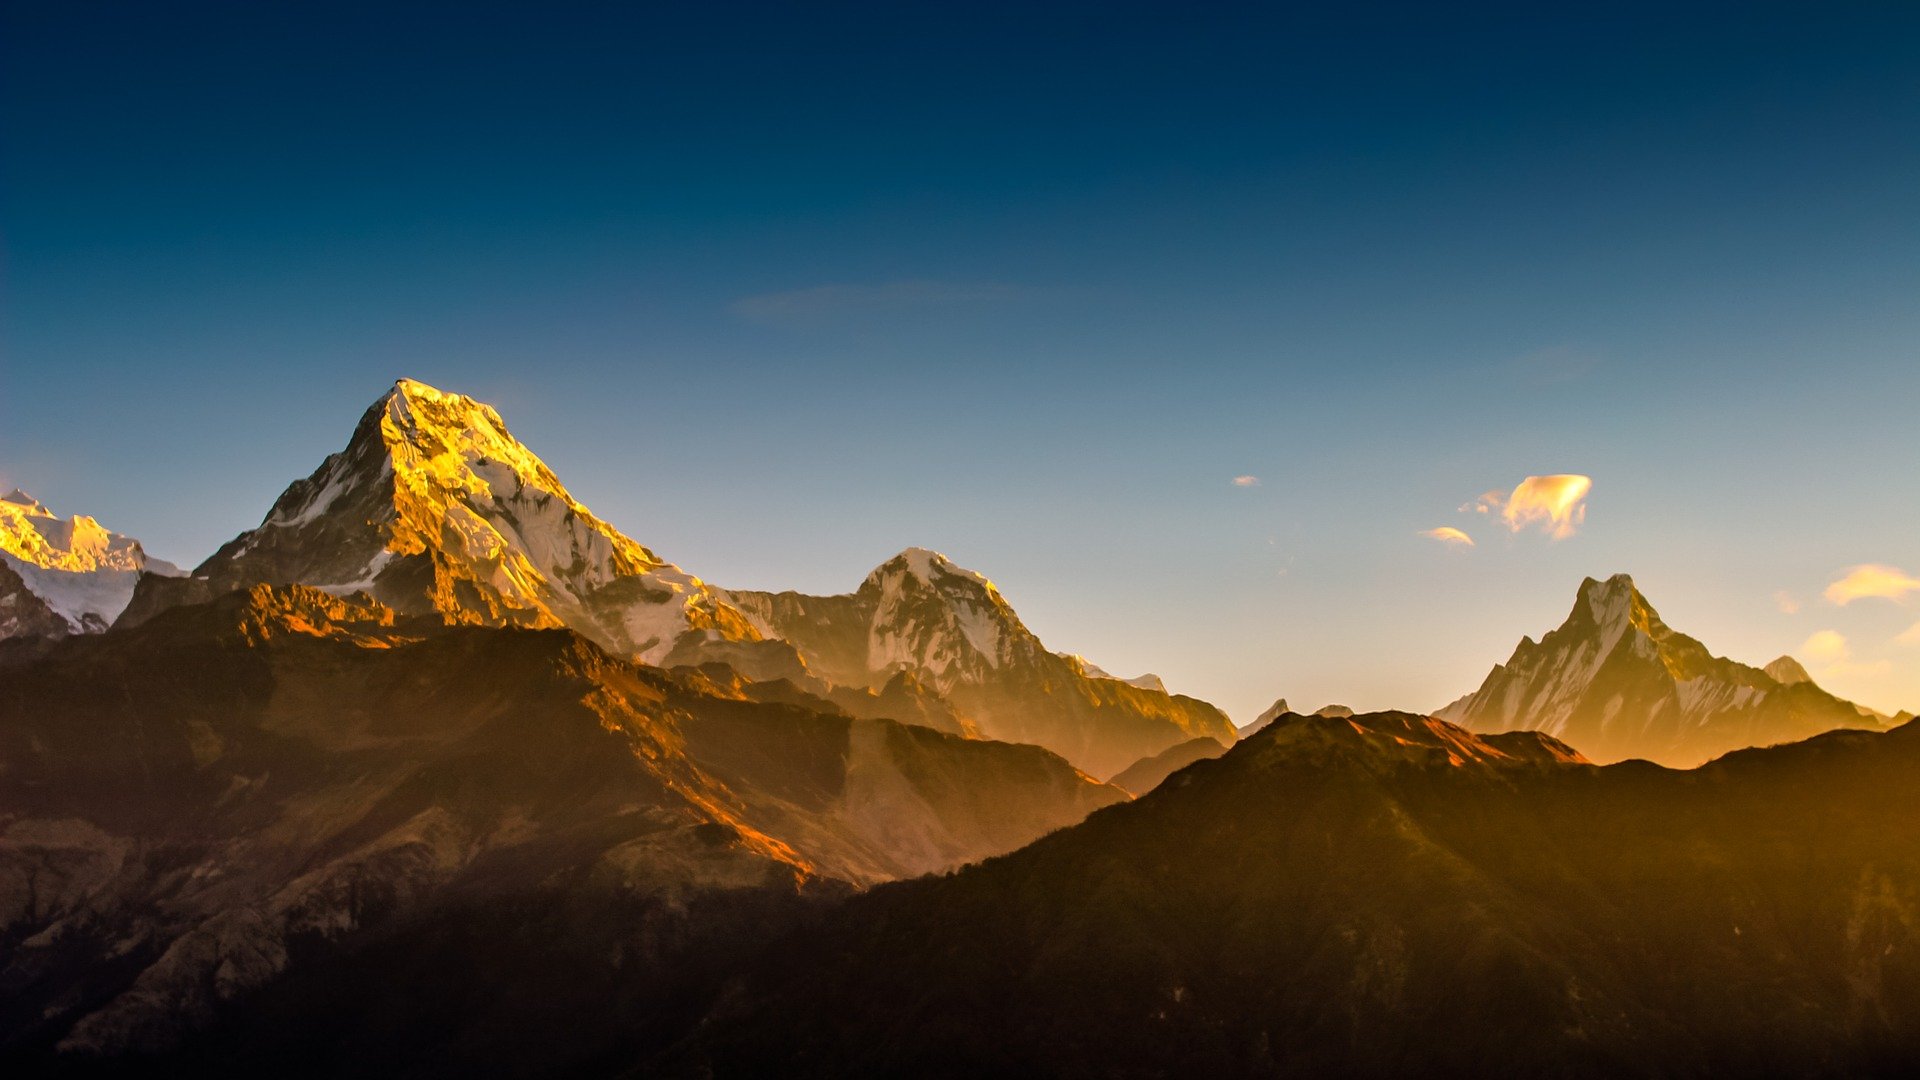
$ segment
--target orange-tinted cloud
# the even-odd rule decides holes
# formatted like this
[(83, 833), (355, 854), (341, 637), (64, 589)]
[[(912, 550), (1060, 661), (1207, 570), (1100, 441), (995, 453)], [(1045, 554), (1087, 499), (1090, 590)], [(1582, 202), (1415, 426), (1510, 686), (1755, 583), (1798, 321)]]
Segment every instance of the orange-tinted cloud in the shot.
[(1850, 568), (1846, 574), (1829, 585), (1824, 593), (1825, 598), (1836, 605), (1846, 605), (1854, 600), (1868, 598), (1882, 598), (1901, 601), (1908, 592), (1920, 591), (1920, 580), (1895, 567), (1878, 564), (1864, 564)]
[(1471, 507), (1481, 513), (1498, 513), (1514, 533), (1536, 526), (1556, 540), (1569, 538), (1584, 521), (1586, 509), (1585, 500), (1592, 487), (1592, 478), (1579, 474), (1555, 474), (1527, 477), (1510, 494), (1503, 496), (1496, 491), (1483, 494)]
[(1464, 547), (1472, 547), (1476, 545), (1471, 537), (1459, 529), (1447, 526), (1441, 526), (1420, 532), (1419, 535), (1439, 541), (1449, 546)]
[(1256, 487), (1260, 486), (1260, 481), (1257, 476), (1249, 475), (1241, 475), (1233, 478), (1232, 482), (1234, 486), (1246, 488)]
[(1850, 655), (1850, 648), (1847, 639), (1836, 631), (1828, 629), (1815, 632), (1801, 646), (1800, 653), (1819, 665), (1831, 665), (1846, 661)]

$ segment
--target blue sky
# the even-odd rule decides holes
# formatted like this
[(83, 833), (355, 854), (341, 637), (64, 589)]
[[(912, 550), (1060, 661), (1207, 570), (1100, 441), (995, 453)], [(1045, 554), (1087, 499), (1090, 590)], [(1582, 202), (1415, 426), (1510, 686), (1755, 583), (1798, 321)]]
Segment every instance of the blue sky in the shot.
[[(488, 399), (595, 511), (690, 570), (722, 584), (843, 591), (899, 547), (929, 545), (992, 577), (1044, 639), (1126, 675), (1149, 669), (1245, 718), (1272, 699), (1428, 709), (1470, 689), (1520, 638), (1558, 624), (1582, 576), (1630, 571), (1670, 623), (1755, 664), (1830, 630), (1820, 681), (1877, 708), (1920, 708), (1920, 649), (1895, 640), (1920, 620), (1920, 592), (1834, 604), (1821, 593), (1854, 565), (1920, 574), (1920, 10), (1908, 4), (1253, 8), (1158, 5), (683, 5), (7, 4), (0, 31), (0, 210), (5, 272), (0, 368), (0, 479), (140, 537), (154, 553), (190, 565), (260, 518), (279, 491), (343, 442), (359, 412), (401, 374)], [(1585, 520), (1562, 540), (1458, 508), (1537, 474), (1590, 475)], [(1470, 533), (1471, 550), (1418, 535), (1442, 525)]]

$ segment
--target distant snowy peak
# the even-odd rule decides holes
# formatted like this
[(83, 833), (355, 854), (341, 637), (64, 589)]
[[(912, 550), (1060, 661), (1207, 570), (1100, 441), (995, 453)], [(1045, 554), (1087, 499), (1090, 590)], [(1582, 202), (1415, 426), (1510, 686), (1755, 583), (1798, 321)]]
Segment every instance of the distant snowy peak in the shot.
[(1641, 756), (1669, 764), (1692, 765), (1728, 750), (1804, 737), (1839, 726), (1874, 723), (1874, 715), (1814, 687), (1798, 664), (1785, 657), (1763, 670), (1713, 655), (1698, 641), (1667, 626), (1626, 574), (1584, 580), (1565, 623), (1538, 641), (1524, 637), (1504, 665), (1496, 665), (1479, 688), (1434, 714), (1478, 731), (1538, 730), (1565, 740), (1599, 761)]
[(15, 488), (0, 498), (0, 561), (6, 572), (0, 575), (0, 638), (29, 635), (54, 636), (104, 630), (127, 606), (141, 571), (170, 576), (181, 572), (170, 563), (148, 557), (137, 540), (109, 530), (90, 516), (59, 517), (36, 499)]
[(1811, 676), (1799, 662), (1789, 655), (1782, 655), (1769, 663), (1762, 669), (1767, 675), (1782, 685), (1790, 685), (1812, 682)]
[(898, 673), (909, 672), (950, 702), (988, 738), (1047, 746), (1092, 775), (1108, 775), (1183, 740), (1202, 735), (1229, 744), (1234, 734), (1231, 722), (1212, 705), (1168, 693), (1157, 676), (1117, 679), (1079, 656), (1050, 651), (1022, 621), (991, 580), (925, 548), (909, 548), (876, 567), (853, 593), (833, 596), (737, 591), (726, 594), (763, 635), (791, 643), (812, 671), (840, 685), (877, 688)]
[(434, 611), (449, 621), (489, 625), (570, 626), (612, 650), (657, 663), (689, 632), (725, 641), (754, 640), (753, 629), (705, 585), (598, 518), (572, 496), (551, 469), (513, 436), (492, 406), (404, 378), (364, 413), (347, 446), (282, 495), (259, 527), (225, 546), (195, 572), (229, 589), (261, 582), (310, 585), (336, 592), (367, 591), (403, 612)]
[(990, 580), (974, 571), (961, 568), (939, 553), (922, 548), (909, 548), (870, 572), (855, 595), (874, 608), (869, 625), (868, 668), (875, 673), (914, 669), (927, 677), (944, 693), (959, 681), (976, 681), (989, 671), (1029, 658), (1034, 651), (1043, 651)]

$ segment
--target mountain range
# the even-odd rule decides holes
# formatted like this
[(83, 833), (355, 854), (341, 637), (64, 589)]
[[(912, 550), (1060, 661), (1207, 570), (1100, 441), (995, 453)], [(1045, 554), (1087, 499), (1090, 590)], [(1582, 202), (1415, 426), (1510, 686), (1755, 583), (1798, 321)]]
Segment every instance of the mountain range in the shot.
[(1569, 618), (1435, 715), (1274, 705), (1244, 727), (1150, 675), (1126, 680), (1040, 642), (991, 580), (923, 547), (903, 550), (840, 596), (729, 589), (684, 571), (589, 512), (484, 403), (403, 379), (364, 412), (343, 449), (288, 487), (260, 521), (185, 574), (88, 517), (62, 518), (17, 490), (0, 501), (0, 1071), (8, 1075), (546, 1076), (971, 1075), (1483, 1075), (1487, 1071), (1558, 1075), (1895, 1074), (1920, 1053), (1919, 729), (1827, 694), (1792, 657), (1749, 668), (1667, 627), (1626, 575), (1582, 582)]

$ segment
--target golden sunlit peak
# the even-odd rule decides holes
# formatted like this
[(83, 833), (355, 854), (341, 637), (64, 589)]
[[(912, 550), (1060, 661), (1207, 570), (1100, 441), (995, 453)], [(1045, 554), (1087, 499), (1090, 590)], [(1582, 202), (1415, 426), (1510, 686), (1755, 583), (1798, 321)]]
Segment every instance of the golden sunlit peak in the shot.
[(877, 576), (887, 569), (899, 566), (914, 576), (926, 581), (932, 581), (937, 574), (955, 576), (974, 581), (990, 590), (997, 591), (997, 586), (983, 575), (955, 564), (952, 560), (937, 551), (920, 547), (909, 547), (895, 556), (875, 572)]

